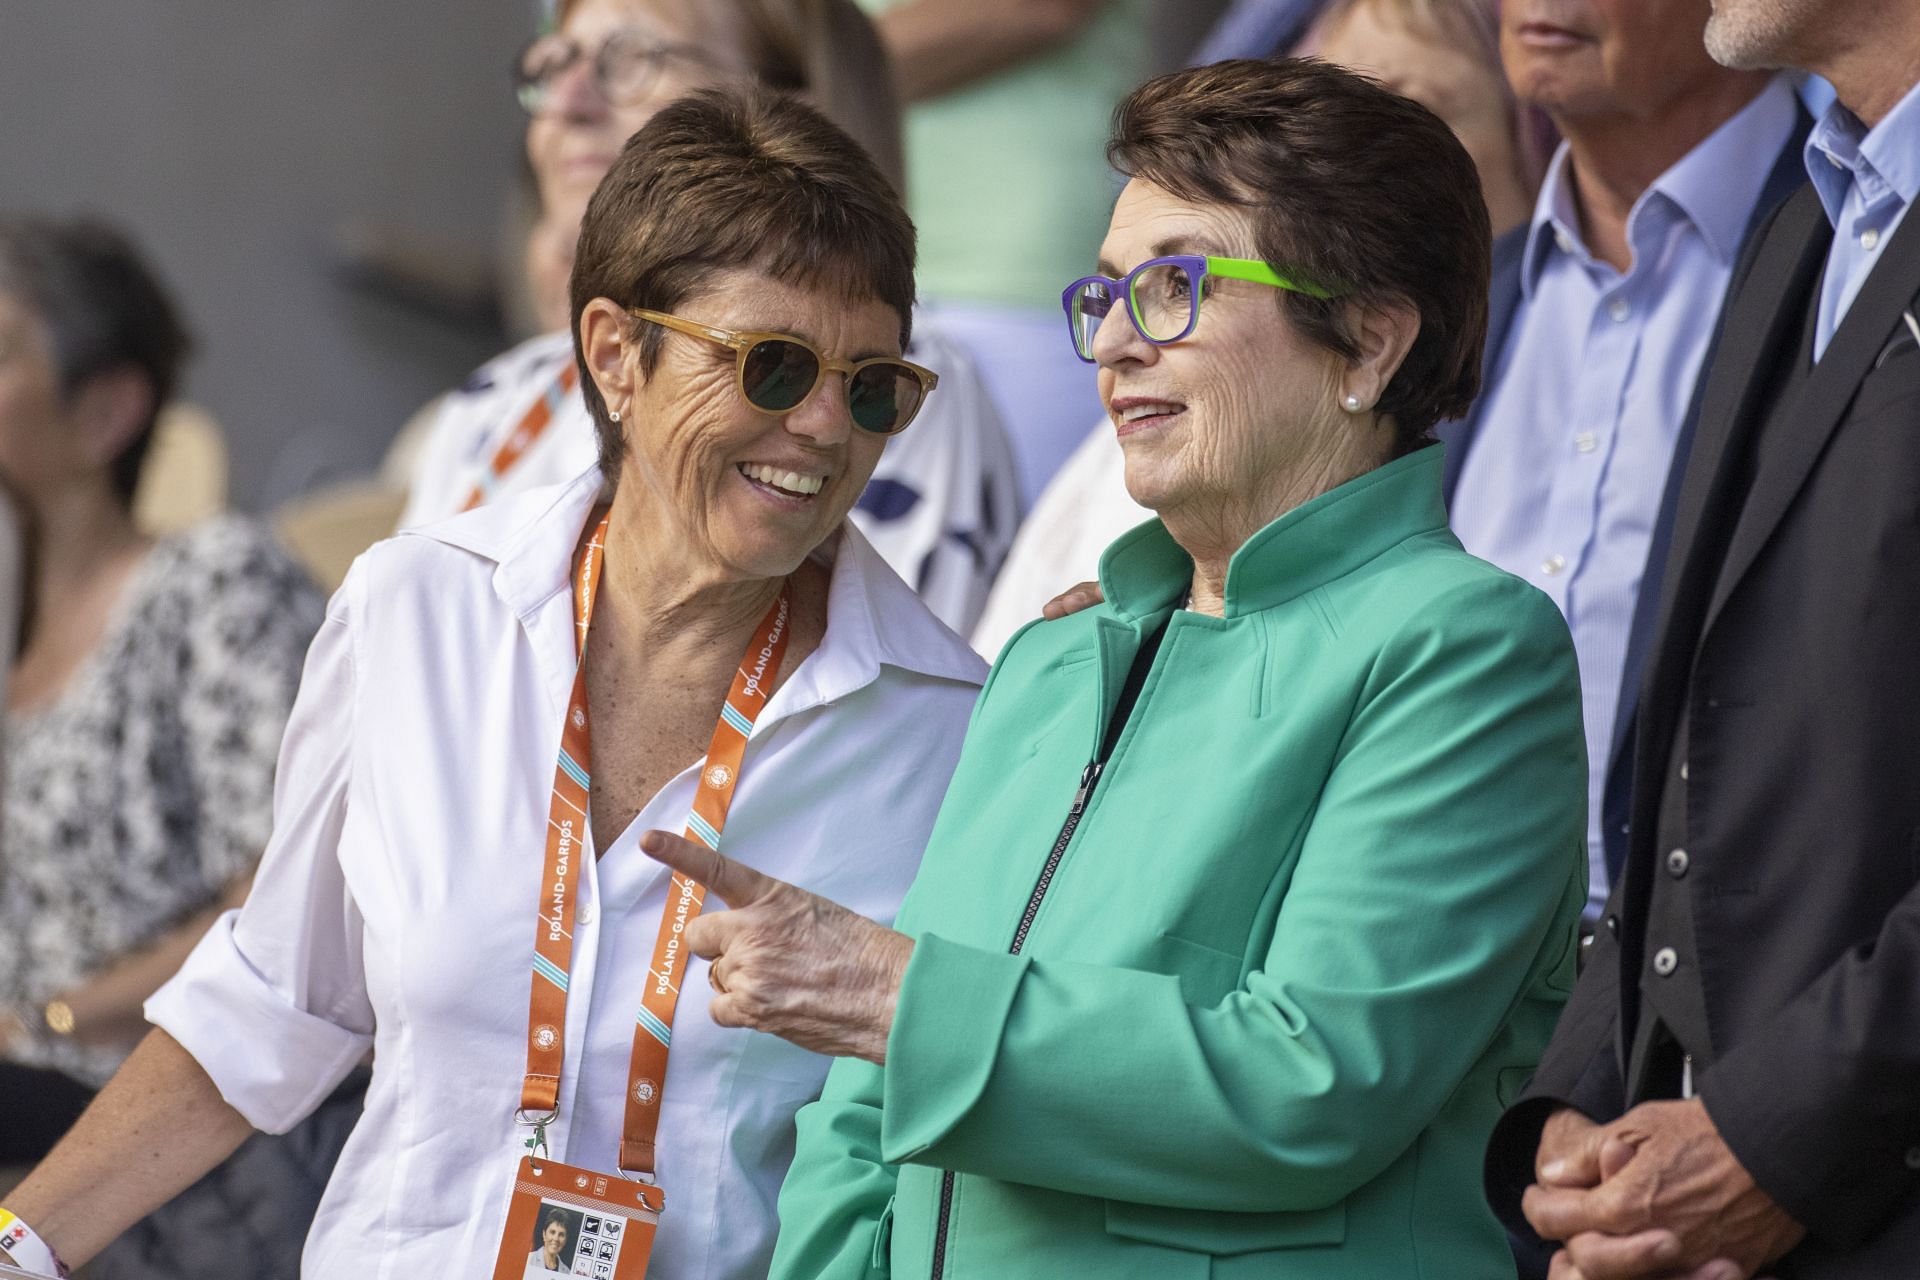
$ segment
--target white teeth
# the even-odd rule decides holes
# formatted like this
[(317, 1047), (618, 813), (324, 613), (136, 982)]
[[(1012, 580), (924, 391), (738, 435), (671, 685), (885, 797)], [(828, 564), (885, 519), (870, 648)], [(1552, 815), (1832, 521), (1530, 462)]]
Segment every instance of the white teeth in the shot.
[(1174, 406), (1167, 404), (1146, 405), (1132, 406), (1122, 413), (1122, 422), (1133, 422), (1147, 417), (1160, 415), (1173, 410)]
[(782, 470), (760, 464), (741, 464), (740, 469), (749, 479), (793, 493), (811, 496), (817, 494), (823, 489), (826, 477), (807, 475)]

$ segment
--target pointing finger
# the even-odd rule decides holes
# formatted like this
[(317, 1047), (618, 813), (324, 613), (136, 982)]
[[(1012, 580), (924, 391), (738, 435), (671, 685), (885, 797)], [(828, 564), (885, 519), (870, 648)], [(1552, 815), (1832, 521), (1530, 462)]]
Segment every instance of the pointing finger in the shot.
[(702, 845), (666, 831), (656, 829), (647, 832), (640, 838), (640, 847), (647, 856), (703, 885), (731, 908), (740, 908), (759, 900), (782, 883)]

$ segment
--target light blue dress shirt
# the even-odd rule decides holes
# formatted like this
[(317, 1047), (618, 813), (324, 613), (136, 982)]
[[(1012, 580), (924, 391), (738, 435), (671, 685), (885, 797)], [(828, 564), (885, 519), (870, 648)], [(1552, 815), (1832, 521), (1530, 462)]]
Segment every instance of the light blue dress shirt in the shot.
[(1592, 256), (1582, 242), (1568, 152), (1564, 143), (1552, 162), (1529, 229), (1521, 275), (1522, 293), (1451, 508), (1452, 526), (1468, 550), (1535, 584), (1554, 598), (1569, 622), (1580, 663), (1589, 768), (1590, 914), (1606, 901), (1608, 880), (1601, 830), (1602, 801), (1619, 691), (1637, 594), (1674, 447), (1754, 207), (1800, 116), (1793, 87), (1783, 76), (1658, 178), (1632, 207), (1626, 227), (1633, 263), (1624, 275)]
[(1871, 131), (1837, 100), (1828, 108), (1808, 137), (1804, 155), (1810, 177), (1835, 234), (1823, 276), (1813, 354), (1817, 363), (1889, 240), (1920, 192), (1920, 84), (1916, 84)]

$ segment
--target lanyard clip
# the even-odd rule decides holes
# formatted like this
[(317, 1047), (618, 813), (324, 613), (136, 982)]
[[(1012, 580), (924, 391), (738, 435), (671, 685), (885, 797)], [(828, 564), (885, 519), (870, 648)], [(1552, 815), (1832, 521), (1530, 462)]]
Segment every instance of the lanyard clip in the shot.
[(536, 1160), (550, 1156), (546, 1140), (546, 1132), (548, 1127), (555, 1119), (557, 1113), (549, 1110), (543, 1114), (531, 1114), (523, 1108), (516, 1111), (516, 1122), (533, 1130), (532, 1134), (525, 1141), (524, 1145)]

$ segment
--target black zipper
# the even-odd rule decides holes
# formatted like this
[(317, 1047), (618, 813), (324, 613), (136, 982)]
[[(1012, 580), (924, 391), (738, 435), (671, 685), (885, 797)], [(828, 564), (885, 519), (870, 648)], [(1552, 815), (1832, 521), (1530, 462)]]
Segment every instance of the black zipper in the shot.
[[(1062, 827), (1045, 861), (1014, 934), (1007, 953), (1014, 955), (1020, 954), (1065, 852), (1080, 822), (1091, 794), (1104, 768), (1104, 762), (1096, 760), (1086, 766)], [(930, 1280), (943, 1280), (947, 1234), (957, 1174), (949, 1171), (942, 1175), (936, 1233), (934, 1239)]]

